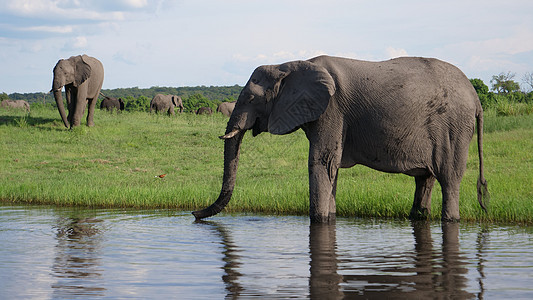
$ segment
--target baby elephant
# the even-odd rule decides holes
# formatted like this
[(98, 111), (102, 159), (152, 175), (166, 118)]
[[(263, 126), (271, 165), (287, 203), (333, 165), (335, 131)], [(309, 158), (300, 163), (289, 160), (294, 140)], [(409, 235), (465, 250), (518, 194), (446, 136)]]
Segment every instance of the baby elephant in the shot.
[(200, 107), (196, 112), (197, 115), (201, 115), (203, 114), (210, 115), (214, 112), (213, 111), (210, 107)]
[(106, 96), (102, 101), (100, 107), (101, 110), (106, 109), (110, 112), (114, 112), (112, 111), (115, 110), (119, 112), (125, 109), (125, 104), (122, 98), (118, 98), (108, 97)]

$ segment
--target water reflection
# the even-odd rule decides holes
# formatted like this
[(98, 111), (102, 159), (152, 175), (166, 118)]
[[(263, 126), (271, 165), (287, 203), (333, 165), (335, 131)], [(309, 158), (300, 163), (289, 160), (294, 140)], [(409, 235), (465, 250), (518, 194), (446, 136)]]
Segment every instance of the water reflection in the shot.
[(238, 270), (241, 264), (240, 261), (239, 251), (233, 240), (229, 230), (224, 226), (215, 222), (199, 220), (195, 222), (199, 224), (204, 224), (210, 227), (220, 237), (223, 248), (223, 255), (224, 267), (223, 265), (224, 274), (222, 278), (226, 288), (227, 294), (226, 298), (231, 299), (238, 299), (243, 289), (239, 282), (239, 278), (243, 275)]
[[(467, 260), (460, 251), (458, 223), (442, 223), (442, 243), (436, 243), (431, 236), (431, 227), (429, 222), (418, 221), (411, 224), (414, 241), (414, 250), (394, 254), (394, 257), (366, 256), (350, 257), (337, 255), (336, 224), (310, 224), (309, 229), (309, 295), (311, 299), (376, 298), (410, 299), (415, 298), (446, 298), (465, 299), (474, 298), (473, 294), (466, 291), (467, 283)], [(239, 246), (234, 243), (231, 231), (221, 224), (211, 221), (202, 221), (201, 223), (210, 226), (220, 238), (223, 245), (224, 274), (221, 278), (225, 284), (227, 293), (226, 298), (237, 299), (247, 289), (241, 285), (240, 280), (243, 275), (239, 271), (243, 259), (239, 254)], [(383, 265), (384, 261), (392, 266), (373, 269), (366, 268), (362, 265)], [(395, 259), (400, 256), (405, 258), (411, 263), (394, 265)], [(365, 264), (357, 264), (363, 260)], [(482, 298), (482, 293), (477, 296)]]
[(310, 225), (305, 217), (241, 216), (223, 217), (197, 224), (186, 213), (174, 215), (142, 211), (138, 212), (90, 211), (5, 208), (0, 207), (0, 298), (68, 299), (117, 298), (130, 297), (160, 299), (269, 298), (354, 299), (391, 298), (490, 299), (527, 298), (532, 294), (531, 284), (533, 227), (488, 226), (381, 220), (338, 219), (336, 225)]
[(485, 269), (486, 260), (485, 256), (486, 256), (487, 249), (489, 242), (489, 234), (490, 230), (485, 226), (483, 226), (477, 235), (476, 244), (476, 249), (477, 251), (476, 256), (477, 266), (477, 270), (480, 276), (478, 280), (479, 290), (478, 296), (477, 294), (478, 299), (483, 299), (484, 294), (485, 290), (484, 283), (485, 278), (486, 278), (484, 269)]
[(66, 217), (59, 217), (55, 226), (56, 234), (55, 258), (52, 267), (52, 273), (57, 281), (52, 286), (54, 297), (93, 296), (104, 296), (105, 289), (103, 286), (103, 281), (101, 267), (101, 254), (102, 231), (99, 226), (101, 221), (95, 218), (75, 216), (70, 216)]
[[(335, 230), (322, 230), (321, 236), (328, 232), (327, 239), (322, 238), (317, 242), (313, 242), (316, 238), (311, 235), (311, 291), (316, 290), (316, 287), (324, 287), (318, 291), (319, 295), (327, 295), (331, 298), (384, 298), (407, 299), (443, 298), (468, 299), (475, 296), (465, 290), (467, 281), (464, 275), (467, 271), (467, 263), (459, 248), (459, 223), (442, 223), (442, 240), (441, 249), (437, 249), (431, 235), (430, 223), (423, 221), (411, 222), (414, 239), (414, 252), (411, 251), (396, 253), (391, 257), (366, 257), (353, 259), (346, 257), (337, 258), (334, 235)], [(366, 259), (365, 266), (373, 262), (378, 265), (391, 264), (393, 266), (376, 269), (358, 268), (358, 260)], [(395, 262), (402, 258), (410, 258), (411, 264), (407, 263), (399, 264)], [(328, 281), (326, 285), (320, 279), (317, 284), (313, 282), (313, 278), (323, 278)], [(340, 263), (351, 267), (339, 270), (335, 266)], [(327, 241), (329, 245), (319, 245), (322, 241)], [(319, 254), (313, 252), (320, 249)], [(338, 271), (345, 275), (337, 275)], [(339, 289), (335, 290), (336, 285)], [(315, 262), (318, 257), (319, 261)]]
[(312, 299), (342, 299), (344, 295), (339, 286), (343, 281), (343, 277), (338, 274), (338, 261), (336, 251), (336, 226), (332, 224), (311, 224), (309, 236), (310, 264), (309, 292)]

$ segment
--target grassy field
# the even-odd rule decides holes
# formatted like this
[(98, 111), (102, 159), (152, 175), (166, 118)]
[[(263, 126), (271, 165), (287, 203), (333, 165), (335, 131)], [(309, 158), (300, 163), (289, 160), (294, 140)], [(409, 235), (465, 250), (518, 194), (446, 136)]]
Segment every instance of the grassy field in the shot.
[[(69, 206), (143, 208), (164, 208), (191, 210), (205, 207), (213, 202), (220, 191), (223, 161), (223, 142), (217, 137), (224, 132), (227, 119), (219, 114), (211, 116), (179, 115), (172, 118), (144, 113), (109, 114), (97, 110), (93, 129), (82, 126), (69, 131), (65, 129), (56, 110), (34, 109), (29, 116), (17, 111), (0, 110), (0, 200), (6, 203), (30, 203)], [(533, 116), (500, 117), (495, 110), (485, 113), (485, 162), (491, 200), (488, 214), (482, 213), (476, 198), (476, 183), (478, 172), (477, 148), (474, 138), (471, 144), (467, 171), (462, 181), (460, 208), (463, 221), (486, 221), (525, 223), (533, 223)], [(267, 133), (254, 138), (248, 134), (244, 137), (235, 193), (225, 212), (256, 212), (307, 215), (308, 209), (307, 140), (302, 131), (277, 137)], [(414, 189), (414, 179), (405, 175), (381, 173), (362, 166), (340, 170), (337, 197), (337, 209), (340, 216), (407, 218), (411, 206)], [(441, 199), (440, 188), (437, 183), (433, 195), (432, 218), (440, 219)], [(168, 174), (163, 178), (155, 177), (161, 174)]]

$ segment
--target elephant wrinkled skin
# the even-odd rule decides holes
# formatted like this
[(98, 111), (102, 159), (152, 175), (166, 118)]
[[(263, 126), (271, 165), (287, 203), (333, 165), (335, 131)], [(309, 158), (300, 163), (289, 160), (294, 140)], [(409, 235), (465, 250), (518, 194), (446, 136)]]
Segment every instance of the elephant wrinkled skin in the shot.
[(158, 94), (154, 96), (150, 103), (150, 113), (155, 109), (156, 113), (163, 112), (167, 112), (169, 116), (174, 114), (174, 107), (178, 107), (181, 114), (184, 108), (181, 97), (174, 95), (168, 95)]
[(264, 132), (282, 135), (302, 128), (309, 141), (309, 184), (310, 204), (309, 211), (311, 222), (323, 223), (335, 221), (336, 207), (335, 200), (338, 169), (361, 164), (383, 172), (406, 174), (415, 177), (416, 189), (410, 219), (427, 219), (430, 212), (432, 190), (435, 180), (439, 181), (443, 194), (442, 221), (459, 221), (459, 188), (466, 166), (469, 145), (477, 125), (479, 165), (478, 200), (484, 210), (488, 196), (487, 185), (483, 172), (483, 111), (476, 93), (468, 78), (456, 67), (440, 60), (428, 58), (404, 57), (381, 62), (370, 62), (336, 57), (320, 56), (309, 60), (288, 62), (280, 65), (260, 66), (254, 71), (239, 97), (226, 129), (224, 152), (224, 173), (221, 191), (217, 200), (209, 207), (192, 213), (199, 219), (214, 215), (221, 211), (230, 200), (234, 188), (241, 142), (245, 132), (251, 129), (254, 136)]
[[(87, 117), (87, 126), (94, 126), (93, 115), (94, 117), (94, 111), (99, 94), (103, 84), (104, 74), (103, 64), (95, 58), (85, 55), (80, 55), (64, 59), (59, 60), (54, 68), (53, 73), (54, 74), (52, 88), (51, 92), (53, 92), (57, 106), (65, 127), (70, 128), (80, 125), (82, 116), (84, 115), (87, 103), (89, 107)], [(66, 116), (61, 91), (64, 85), (65, 89), (65, 95), (68, 108), (68, 117)]]
[(13, 100), (5, 99), (0, 103), (0, 107), (8, 108), (23, 109), (27, 112), (29, 113), (30, 111), (30, 106), (28, 102), (24, 100)]

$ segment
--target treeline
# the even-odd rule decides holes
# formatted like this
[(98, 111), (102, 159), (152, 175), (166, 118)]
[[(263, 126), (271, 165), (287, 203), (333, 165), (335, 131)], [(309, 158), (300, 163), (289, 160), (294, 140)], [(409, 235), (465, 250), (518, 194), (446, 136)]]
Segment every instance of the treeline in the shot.
[[(181, 96), (186, 111), (192, 112), (203, 106), (210, 107), (214, 109), (223, 101), (233, 101), (237, 99), (243, 87), (238, 85), (233, 86), (217, 86), (177, 87), (162, 87), (140, 88), (136, 87), (128, 88), (106, 89), (102, 90), (103, 95), (110, 97), (121, 98), (125, 101), (125, 109), (129, 111), (148, 111), (150, 100), (157, 94), (169, 94)], [(514, 73), (502, 73), (492, 77), (490, 89), (481, 79), (470, 79), (478, 95), (482, 105), (485, 110), (489, 109), (496, 110), (499, 115), (508, 115), (533, 114), (533, 91), (528, 92), (523, 91), (518, 83), (513, 80)], [(42, 93), (14, 93), (10, 94), (2, 93), (0, 99), (27, 100), (32, 106), (36, 105), (55, 106), (55, 101), (52, 94)], [(528, 73), (523, 81), (533, 90), (533, 73)]]
[(492, 86), (491, 91), (489, 91), (489, 87), (480, 79), (469, 79), (476, 91), (484, 110), (495, 110), (498, 115), (528, 115), (533, 114), (533, 91), (525, 92), (520, 90), (520, 85), (511, 78), (515, 75), (510, 76), (502, 73), (501, 74), (492, 78), (491, 82)]
[[(205, 106), (215, 109), (221, 102), (228, 101), (236, 101), (243, 87), (238, 85), (233, 86), (208, 86), (186, 87), (162, 87), (140, 88), (136, 87), (128, 88), (104, 89), (100, 92), (108, 97), (122, 98), (125, 102), (125, 109), (129, 111), (148, 111), (151, 99), (157, 94), (169, 94), (181, 96), (184, 105), (185, 111), (195, 111), (200, 107)], [(55, 106), (55, 100), (52, 94), (42, 93), (14, 93), (10, 94), (2, 93), (0, 96), (0, 101), (4, 99), (19, 100), (26, 100), (32, 105)], [(97, 104), (98, 105), (103, 98), (101, 95)]]

